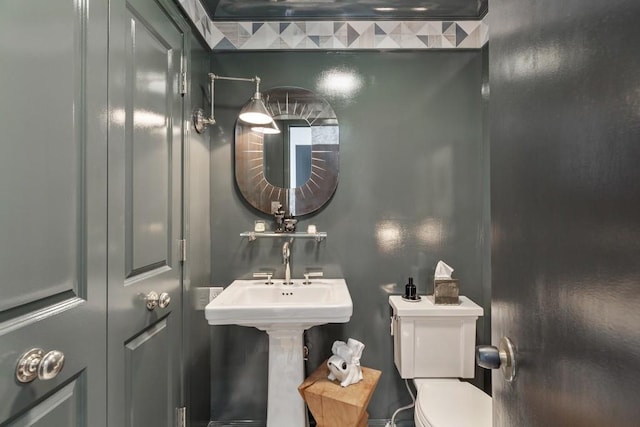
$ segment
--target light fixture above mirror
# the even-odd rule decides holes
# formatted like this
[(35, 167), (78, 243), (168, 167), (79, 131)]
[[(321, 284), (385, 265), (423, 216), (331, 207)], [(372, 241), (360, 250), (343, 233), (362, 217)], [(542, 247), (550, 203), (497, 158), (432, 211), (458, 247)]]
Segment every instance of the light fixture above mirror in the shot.
[[(199, 108), (193, 113), (193, 122), (195, 130), (199, 133), (203, 133), (206, 129), (208, 125), (214, 125), (216, 122), (214, 112), (214, 106), (215, 80), (223, 80), (247, 82), (251, 82), (256, 84), (255, 93), (247, 104), (243, 107), (238, 116), (240, 120), (249, 124), (257, 126), (265, 133), (278, 133), (274, 131), (278, 129), (271, 115), (268, 111), (263, 101), (259, 88), (261, 80), (258, 76), (251, 78), (247, 78), (220, 76), (209, 72), (210, 86), (210, 100), (211, 110), (210, 117), (206, 117), (203, 109)], [(269, 131), (264, 130), (269, 128)]]

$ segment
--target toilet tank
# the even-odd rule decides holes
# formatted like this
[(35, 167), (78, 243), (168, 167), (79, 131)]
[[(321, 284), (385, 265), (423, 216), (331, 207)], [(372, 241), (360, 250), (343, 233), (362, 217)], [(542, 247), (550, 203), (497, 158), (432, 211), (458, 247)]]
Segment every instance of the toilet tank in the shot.
[(392, 324), (392, 332), (394, 344), (394, 362), (402, 378), (473, 378), (475, 367), (475, 349), (476, 319), (483, 314), (483, 309), (465, 296), (460, 296), (460, 305), (434, 305), (432, 296), (423, 296), (419, 302), (407, 302), (400, 296), (389, 296), (389, 303), (393, 309)]

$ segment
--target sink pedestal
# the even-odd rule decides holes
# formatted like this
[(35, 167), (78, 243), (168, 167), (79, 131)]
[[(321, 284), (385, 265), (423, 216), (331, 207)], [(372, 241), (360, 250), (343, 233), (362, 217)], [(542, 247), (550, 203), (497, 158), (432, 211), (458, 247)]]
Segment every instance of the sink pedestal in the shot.
[(303, 341), (303, 333), (306, 328), (298, 328), (285, 325), (262, 329), (269, 335), (268, 399), (267, 406), (267, 427), (301, 427), (308, 426), (308, 418), (305, 404), (297, 389), (304, 380)]
[(300, 279), (289, 285), (278, 284), (266, 285), (264, 280), (236, 280), (205, 307), (205, 317), (210, 325), (237, 325), (256, 328), (267, 332), (269, 339), (269, 349), (267, 427), (308, 427), (308, 418), (305, 404), (297, 389), (304, 382), (303, 338), (304, 331), (312, 327), (329, 323), (345, 323), (350, 320), (353, 310), (353, 304), (345, 280), (320, 278), (304, 284)]

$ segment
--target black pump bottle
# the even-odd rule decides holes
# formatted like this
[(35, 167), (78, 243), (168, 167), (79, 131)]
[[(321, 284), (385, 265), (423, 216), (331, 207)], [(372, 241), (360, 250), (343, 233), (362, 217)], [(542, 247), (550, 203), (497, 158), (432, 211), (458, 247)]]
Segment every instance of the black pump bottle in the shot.
[(407, 299), (412, 300), (416, 300), (417, 298), (417, 292), (416, 287), (413, 282), (413, 277), (408, 277), (408, 282), (405, 287), (405, 293), (404, 298)]

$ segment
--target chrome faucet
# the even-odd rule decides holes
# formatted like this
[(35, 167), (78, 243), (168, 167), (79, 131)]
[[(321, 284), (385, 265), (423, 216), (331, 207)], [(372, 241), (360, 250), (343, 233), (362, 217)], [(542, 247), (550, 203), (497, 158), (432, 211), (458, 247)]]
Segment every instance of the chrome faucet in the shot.
[(283, 245), (282, 249), (283, 263), (285, 266), (284, 277), (285, 275), (284, 281), (284, 285), (288, 285), (292, 284), (291, 280), (290, 259), (291, 254), (290, 249), (290, 242), (286, 241)]

